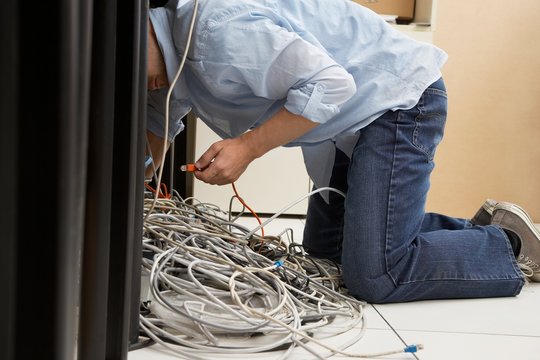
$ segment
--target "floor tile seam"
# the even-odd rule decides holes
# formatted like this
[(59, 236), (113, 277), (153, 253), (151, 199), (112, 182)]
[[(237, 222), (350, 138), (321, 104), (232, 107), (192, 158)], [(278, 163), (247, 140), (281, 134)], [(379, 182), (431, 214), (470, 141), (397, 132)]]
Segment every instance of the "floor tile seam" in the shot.
[[(386, 318), (378, 309), (376, 304), (367, 304), (370, 305), (373, 309), (378, 315), (386, 324), (394, 336), (394, 337), (400, 341), (406, 346), (408, 345), (407, 341), (404, 338), (400, 333)], [(418, 360), (419, 359), (415, 353), (411, 354), (414, 358)]]
[(472, 332), (453, 331), (435, 330), (430, 330), (408, 329), (400, 329), (396, 328), (395, 330), (399, 332), (412, 332), (433, 333), (442, 334), (465, 335), (476, 335), (495, 336), (514, 337), (523, 338), (527, 338), (540, 339), (540, 335), (515, 334), (499, 333), (494, 333)]
[[(373, 330), (388, 330), (392, 331), (393, 330), (389, 327), (382, 325), (384, 326), (376, 326), (370, 327), (369, 324), (366, 328), (366, 331)], [(348, 329), (350, 328), (346, 327), (335, 327), (335, 329), (339, 330)], [(356, 329), (355, 327), (354, 329)]]

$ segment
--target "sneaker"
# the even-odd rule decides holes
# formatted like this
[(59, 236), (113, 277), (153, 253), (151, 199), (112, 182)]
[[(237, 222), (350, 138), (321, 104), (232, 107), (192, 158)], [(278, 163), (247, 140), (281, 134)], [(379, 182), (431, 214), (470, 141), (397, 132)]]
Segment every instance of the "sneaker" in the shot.
[(540, 232), (527, 214), (522, 208), (514, 204), (503, 202), (498, 202), (493, 209), (491, 224), (498, 225), (504, 230), (508, 230), (516, 234), (521, 239), (521, 249), (517, 259), (518, 265), (526, 277), (530, 280), (536, 282), (540, 282)]
[(474, 225), (487, 225), (491, 224), (492, 215), (494, 207), (496, 206), (498, 202), (492, 199), (487, 199), (470, 221)]

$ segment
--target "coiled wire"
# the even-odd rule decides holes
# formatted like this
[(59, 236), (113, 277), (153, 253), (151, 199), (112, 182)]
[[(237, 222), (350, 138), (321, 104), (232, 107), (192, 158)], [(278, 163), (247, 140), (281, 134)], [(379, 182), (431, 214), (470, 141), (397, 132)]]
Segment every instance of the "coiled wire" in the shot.
[[(412, 351), (408, 348), (371, 354), (355, 354), (344, 351), (350, 346), (360, 340), (365, 331), (364, 302), (349, 296), (343, 286), (340, 266), (332, 262), (311, 257), (304, 252), (301, 244), (295, 243), (291, 233), (285, 230), (279, 235), (260, 236), (255, 233), (258, 228), (250, 230), (236, 222), (236, 217), (214, 205), (199, 202), (195, 199), (183, 199), (176, 192), (171, 199), (156, 199), (150, 193), (145, 200), (142, 273), (149, 277), (150, 300), (142, 304), (139, 326), (146, 337), (167, 347), (179, 357), (192, 359), (225, 358), (274, 351), (278, 359), (294, 358), (297, 350), (309, 353), (313, 358), (324, 359), (336, 355), (358, 358), (374, 357)], [(323, 341), (352, 329), (357, 330), (355, 336), (337, 346), (329, 346)]]
[(363, 322), (363, 303), (347, 295), (342, 285), (340, 266), (329, 261), (313, 258), (304, 253), (301, 246), (288, 236), (259, 236), (232, 220), (230, 213), (223, 211), (216, 206), (174, 196), (172, 199), (158, 199), (151, 214), (147, 214), (155, 200), (148, 197), (145, 201), (145, 216), (143, 238), (143, 273), (149, 274), (151, 299), (147, 312), (141, 315), (141, 327), (149, 337), (161, 343), (174, 344), (174, 351), (183, 356), (193, 358), (198, 353), (247, 354), (287, 348), (283, 355), (287, 356), (297, 346), (303, 347), (308, 333), (316, 336), (317, 329), (332, 323), (338, 317), (351, 318), (350, 326), (355, 327)]

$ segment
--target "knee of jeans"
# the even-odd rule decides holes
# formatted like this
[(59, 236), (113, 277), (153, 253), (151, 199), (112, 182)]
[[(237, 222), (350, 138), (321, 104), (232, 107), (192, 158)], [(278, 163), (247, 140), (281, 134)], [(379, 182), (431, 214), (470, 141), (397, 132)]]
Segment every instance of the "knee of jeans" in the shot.
[(343, 269), (343, 273), (344, 281), (348, 291), (348, 293), (358, 299), (363, 300), (369, 303), (385, 303), (389, 295), (395, 290), (395, 286), (389, 276), (385, 274), (376, 278), (371, 278), (363, 277), (358, 274), (352, 274)]

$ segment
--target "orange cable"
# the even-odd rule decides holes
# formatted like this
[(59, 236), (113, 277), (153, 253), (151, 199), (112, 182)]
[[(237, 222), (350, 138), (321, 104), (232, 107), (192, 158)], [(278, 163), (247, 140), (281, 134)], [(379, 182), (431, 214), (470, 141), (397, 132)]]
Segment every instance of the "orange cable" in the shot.
[[(161, 183), (161, 188), (158, 195), (159, 198), (164, 198), (169, 199), (171, 198), (171, 194), (169, 193), (168, 192), (167, 186), (163, 183)], [(156, 193), (156, 190), (151, 186), (147, 183), (145, 181), (145, 186), (146, 188), (154, 193)]]
[[(238, 199), (243, 206), (246, 207), (257, 220), (260, 226), (261, 224), (262, 226), (262, 221), (252, 208), (245, 203), (245, 202), (240, 196), (236, 188), (234, 183), (231, 183), (232, 186), (235, 194)], [(196, 166), (195, 165), (190, 163), (191, 164), (187, 164), (180, 166), (180, 170), (186, 172), (193, 172), (197, 170)], [(261, 233), (263, 237), (264, 235), (264, 228), (261, 227)]]
[[(258, 221), (259, 225), (262, 225), (262, 221), (252, 208), (248, 206), (238, 193), (238, 192), (234, 183), (231, 183), (232, 186), (236, 196), (242, 205), (246, 207)], [(261, 227), (261, 235), (264, 236), (264, 229), (265, 228)]]

